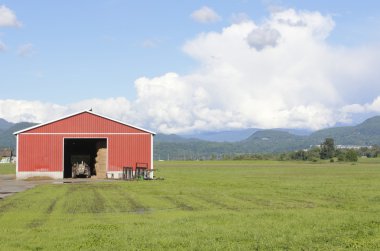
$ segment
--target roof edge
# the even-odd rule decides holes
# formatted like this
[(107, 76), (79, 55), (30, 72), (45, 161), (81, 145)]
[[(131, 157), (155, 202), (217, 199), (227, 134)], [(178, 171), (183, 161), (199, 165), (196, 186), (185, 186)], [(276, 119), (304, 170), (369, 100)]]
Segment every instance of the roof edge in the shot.
[(157, 134), (155, 132), (144, 129), (140, 127), (135, 126), (118, 120), (113, 119), (103, 115), (101, 115), (92, 111), (88, 110), (84, 110), (79, 112), (71, 114), (68, 115), (54, 120), (49, 121), (45, 123), (41, 123), (34, 126), (29, 127), (15, 132), (12, 134), (17, 135), (26, 131), (27, 131), (43, 126), (71, 117), (78, 115), (82, 113), (89, 113), (112, 121), (115, 122), (143, 131), (151, 134), (153, 135)]

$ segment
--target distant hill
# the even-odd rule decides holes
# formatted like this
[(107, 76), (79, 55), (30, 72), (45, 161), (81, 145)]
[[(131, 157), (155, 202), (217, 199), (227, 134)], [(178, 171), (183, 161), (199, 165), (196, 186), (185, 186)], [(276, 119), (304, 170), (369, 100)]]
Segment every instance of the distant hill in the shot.
[(288, 133), (288, 132), (273, 130), (263, 130), (256, 132), (247, 139), (243, 141), (239, 142), (242, 152), (254, 152), (258, 153), (275, 152), (280, 152), (299, 149), (305, 148), (305, 137)]
[(12, 125), (13, 127), (13, 123), (7, 121), (1, 118), (0, 119), (0, 131), (3, 131), (11, 127)]
[[(184, 138), (198, 139), (207, 141), (218, 142), (237, 142), (242, 141), (246, 139), (256, 132), (263, 129), (251, 128), (247, 129), (239, 129), (227, 131), (207, 132), (202, 132), (194, 134), (190, 134), (178, 135)], [(304, 136), (309, 135), (313, 132), (311, 130), (303, 129), (295, 129), (277, 128), (272, 130), (287, 132), (296, 135)]]
[(164, 141), (160, 141), (160, 138), (155, 138), (154, 143), (154, 158), (157, 159), (167, 160), (174, 159), (200, 159), (206, 156), (212, 156), (210, 155), (219, 156), (225, 154), (261, 153), (282, 152), (305, 148), (305, 137), (291, 134), (287, 132), (272, 130), (262, 130), (253, 133), (251, 136), (244, 140), (237, 142), (216, 142), (196, 140), (190, 141), (183, 141), (179, 140), (175, 142)]
[(308, 139), (310, 144), (318, 144), (326, 138), (329, 137), (334, 138), (336, 144), (345, 145), (380, 145), (380, 116), (376, 116), (371, 118), (356, 126), (339, 127), (323, 129), (316, 132), (312, 133)]
[(199, 141), (199, 139), (187, 138), (174, 134), (163, 134), (159, 133), (157, 134), (156, 134), (154, 139), (155, 141), (164, 142), (178, 143), (181, 142), (188, 142)]
[(13, 124), (8, 128), (0, 132), (0, 148), (10, 148), (15, 149), (16, 145), (16, 140), (14, 135), (12, 134), (15, 132), (32, 126), (37, 125), (34, 123), (24, 122), (22, 122)]
[(291, 134), (302, 136), (307, 136), (313, 133), (313, 131), (312, 130), (304, 129), (292, 129), (281, 128), (277, 129), (273, 129), (275, 130), (287, 132)]
[(328, 137), (334, 138), (336, 145), (356, 145), (361, 146), (380, 145), (380, 115), (367, 120), (356, 126), (352, 126), (329, 128), (317, 131), (308, 135), (307, 130), (303, 131), (298, 131), (298, 135), (291, 133), (287, 129), (265, 130), (258, 130), (246, 139), (236, 142), (228, 142), (192, 141), (187, 141), (177, 135), (175, 142), (164, 142), (156, 137), (154, 147), (155, 159), (168, 159), (172, 159), (191, 158), (195, 159), (201, 156), (221, 155), (226, 154), (259, 153), (265, 153), (284, 152), (308, 148), (314, 145), (319, 145)]

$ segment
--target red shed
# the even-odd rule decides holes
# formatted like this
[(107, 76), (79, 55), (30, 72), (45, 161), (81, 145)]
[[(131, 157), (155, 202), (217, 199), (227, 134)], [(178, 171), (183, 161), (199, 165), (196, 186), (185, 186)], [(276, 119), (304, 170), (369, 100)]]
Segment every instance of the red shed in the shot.
[(16, 175), (17, 179), (22, 179), (34, 176), (47, 176), (58, 179), (72, 177), (72, 165), (76, 162), (84, 161), (91, 167), (91, 176), (101, 178), (119, 178), (123, 177), (123, 170), (143, 171), (153, 177), (153, 137), (155, 133), (144, 129), (121, 122), (95, 113), (91, 111), (83, 111), (59, 119), (25, 129), (14, 133), (17, 140), (17, 158)]

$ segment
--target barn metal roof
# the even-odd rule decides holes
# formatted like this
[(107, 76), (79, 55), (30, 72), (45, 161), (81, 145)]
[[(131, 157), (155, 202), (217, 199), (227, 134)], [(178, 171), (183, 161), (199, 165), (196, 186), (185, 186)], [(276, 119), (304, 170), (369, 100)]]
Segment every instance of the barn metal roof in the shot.
[(13, 133), (15, 135), (40, 127), (56, 122), (62, 120), (84, 113), (87, 113), (92, 114), (96, 116), (122, 124), (126, 126), (130, 127), (155, 135), (156, 133), (139, 127), (125, 123), (124, 122), (113, 119), (106, 116), (101, 115), (89, 110), (86, 110), (72, 114), (44, 123), (43, 123), (30, 127), (24, 129)]

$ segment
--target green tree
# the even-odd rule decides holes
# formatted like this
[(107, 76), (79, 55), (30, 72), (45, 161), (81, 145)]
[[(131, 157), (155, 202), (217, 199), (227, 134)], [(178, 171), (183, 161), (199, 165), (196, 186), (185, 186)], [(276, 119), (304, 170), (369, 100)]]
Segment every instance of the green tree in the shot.
[(335, 148), (334, 139), (332, 138), (326, 138), (324, 142), (321, 144), (320, 149), (320, 158), (323, 159), (331, 159), (335, 154)]
[(293, 152), (290, 154), (290, 158), (293, 160), (306, 160), (307, 158), (307, 154), (304, 150), (300, 150), (298, 151)]
[(312, 161), (314, 162), (318, 160), (320, 156), (320, 152), (319, 148), (315, 147), (312, 148), (307, 151), (307, 160)]
[(340, 151), (336, 156), (337, 156), (338, 161), (345, 161), (346, 159), (346, 154), (344, 152)]
[(351, 162), (357, 162), (358, 160), (358, 156), (356, 151), (352, 149), (351, 149), (347, 150), (347, 151), (345, 155), (345, 160)]

